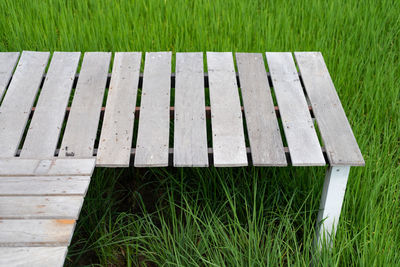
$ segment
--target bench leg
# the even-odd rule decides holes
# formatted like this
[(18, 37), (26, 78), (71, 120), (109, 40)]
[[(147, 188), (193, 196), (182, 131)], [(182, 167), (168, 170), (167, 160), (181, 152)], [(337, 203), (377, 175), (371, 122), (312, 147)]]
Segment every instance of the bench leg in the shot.
[(329, 248), (331, 247), (334, 236), (335, 238), (336, 229), (338, 224), (343, 201), (350, 169), (350, 166), (335, 166), (333, 167), (329, 167), (326, 174), (320, 205), (317, 221), (316, 244), (319, 250), (323, 247), (324, 243)]

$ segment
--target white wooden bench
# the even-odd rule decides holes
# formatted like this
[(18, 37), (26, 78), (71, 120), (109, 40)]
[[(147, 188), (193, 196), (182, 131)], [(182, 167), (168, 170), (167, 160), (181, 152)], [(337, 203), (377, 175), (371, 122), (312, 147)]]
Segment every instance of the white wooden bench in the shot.
[[(0, 188), (0, 265), (58, 266), (63, 263), (93, 170), (95, 166), (112, 167), (161, 167), (171, 165), (178, 167), (206, 167), (212, 165), (218, 167), (253, 166), (328, 166), (318, 218), (317, 243), (320, 248), (326, 242), (330, 244), (338, 223), (350, 167), (364, 165), (364, 161), (321, 54), (317, 52), (303, 52), (291, 53), (266, 52), (267, 73), (262, 53), (235, 53), (237, 73), (232, 53), (206, 52), (207, 72), (203, 69), (204, 53), (176, 53), (175, 73), (171, 72), (172, 52), (145, 53), (144, 72), (140, 73), (142, 53), (115, 53), (111, 75), (109, 72), (111, 53), (101, 52), (85, 52), (79, 75), (77, 69), (81, 55), (77, 52), (54, 52), (46, 74), (50, 53), (25, 51), (20, 53), (0, 53)], [(140, 106), (136, 107), (138, 89), (141, 89)], [(106, 87), (108, 91), (105, 108), (102, 105)], [(211, 129), (207, 132), (206, 119), (211, 119)], [(134, 121), (138, 119), (138, 132), (134, 133)], [(323, 141), (321, 145), (317, 134), (318, 130)], [(272, 90), (277, 101), (275, 107)], [(73, 95), (72, 105), (67, 104)]]

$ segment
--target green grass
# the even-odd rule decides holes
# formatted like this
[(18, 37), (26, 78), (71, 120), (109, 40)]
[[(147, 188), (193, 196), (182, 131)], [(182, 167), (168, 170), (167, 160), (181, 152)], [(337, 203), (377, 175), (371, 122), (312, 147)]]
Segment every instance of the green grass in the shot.
[[(157, 51), (161, 50), (182, 51), (322, 51), (336, 87), (366, 161), (365, 168), (352, 168), (336, 239), (332, 252), (323, 250), (315, 265), (344, 266), (389, 266), (400, 265), (400, 82), (400, 1), (394, 1), (246, 1), (242, 0), (210, 1), (103, 1), (44, 1), (34, 0), (26, 1), (4, 0), (0, 2), (0, 51), (36, 50), (89, 51)], [(314, 256), (311, 249), (317, 210), (323, 182), (324, 168), (248, 168), (232, 169), (96, 169), (68, 255), (67, 265), (123, 265), (222, 266), (309, 265)]]

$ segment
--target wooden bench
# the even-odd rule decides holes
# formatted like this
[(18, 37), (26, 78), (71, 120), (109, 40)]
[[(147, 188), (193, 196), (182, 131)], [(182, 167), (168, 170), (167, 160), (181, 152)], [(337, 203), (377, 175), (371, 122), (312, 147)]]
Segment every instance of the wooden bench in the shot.
[[(115, 53), (111, 75), (109, 71), (112, 53), (102, 52), (86, 52), (78, 75), (77, 70), (81, 55), (77, 52), (54, 52), (46, 74), (50, 53), (25, 51), (20, 53), (0, 53), (0, 211), (0, 265), (9, 266), (20, 264), (57, 266), (63, 263), (93, 170), (95, 166), (112, 167), (161, 167), (171, 165), (178, 167), (206, 167), (213, 165), (217, 167), (256, 166), (328, 166), (317, 223), (317, 243), (320, 248), (325, 242), (329, 245), (335, 234), (351, 166), (363, 166), (364, 161), (321, 54), (317, 52), (286, 53), (266, 52), (266, 65), (262, 53), (235, 53), (237, 73), (232, 53), (206, 52), (207, 72), (203, 69), (204, 53), (176, 53), (175, 73), (171, 72), (172, 52), (145, 53), (144, 72), (140, 74), (142, 53)], [(138, 132), (134, 133), (134, 121), (138, 119)], [(103, 104), (106, 87), (108, 91), (105, 108)], [(211, 129), (207, 130), (206, 122), (211, 119)], [(135, 106), (140, 92), (140, 106)]]

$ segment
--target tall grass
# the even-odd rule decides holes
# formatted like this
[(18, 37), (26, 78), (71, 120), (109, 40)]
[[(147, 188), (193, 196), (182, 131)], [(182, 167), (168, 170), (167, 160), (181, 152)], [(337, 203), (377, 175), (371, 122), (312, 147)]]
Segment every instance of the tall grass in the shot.
[(110, 265), (241, 266), (287, 265), (306, 266), (314, 259), (318, 265), (341, 266), (360, 265), (365, 266), (400, 265), (400, 62), (400, 1), (337, 1), (242, 1), (238, 0), (166, 1), (112, 1), (100, 0), (74, 1), (2, 0), (0, 4), (0, 51), (26, 50), (131, 51), (156, 51), (160, 50), (183, 51), (322, 51), (336, 87), (366, 161), (366, 167), (352, 169), (334, 247), (331, 252), (325, 251), (316, 259), (311, 249), (314, 227), (324, 175), (324, 168), (272, 168), (202, 169), (96, 169), (69, 252), (67, 264), (72, 266), (90, 264)]

